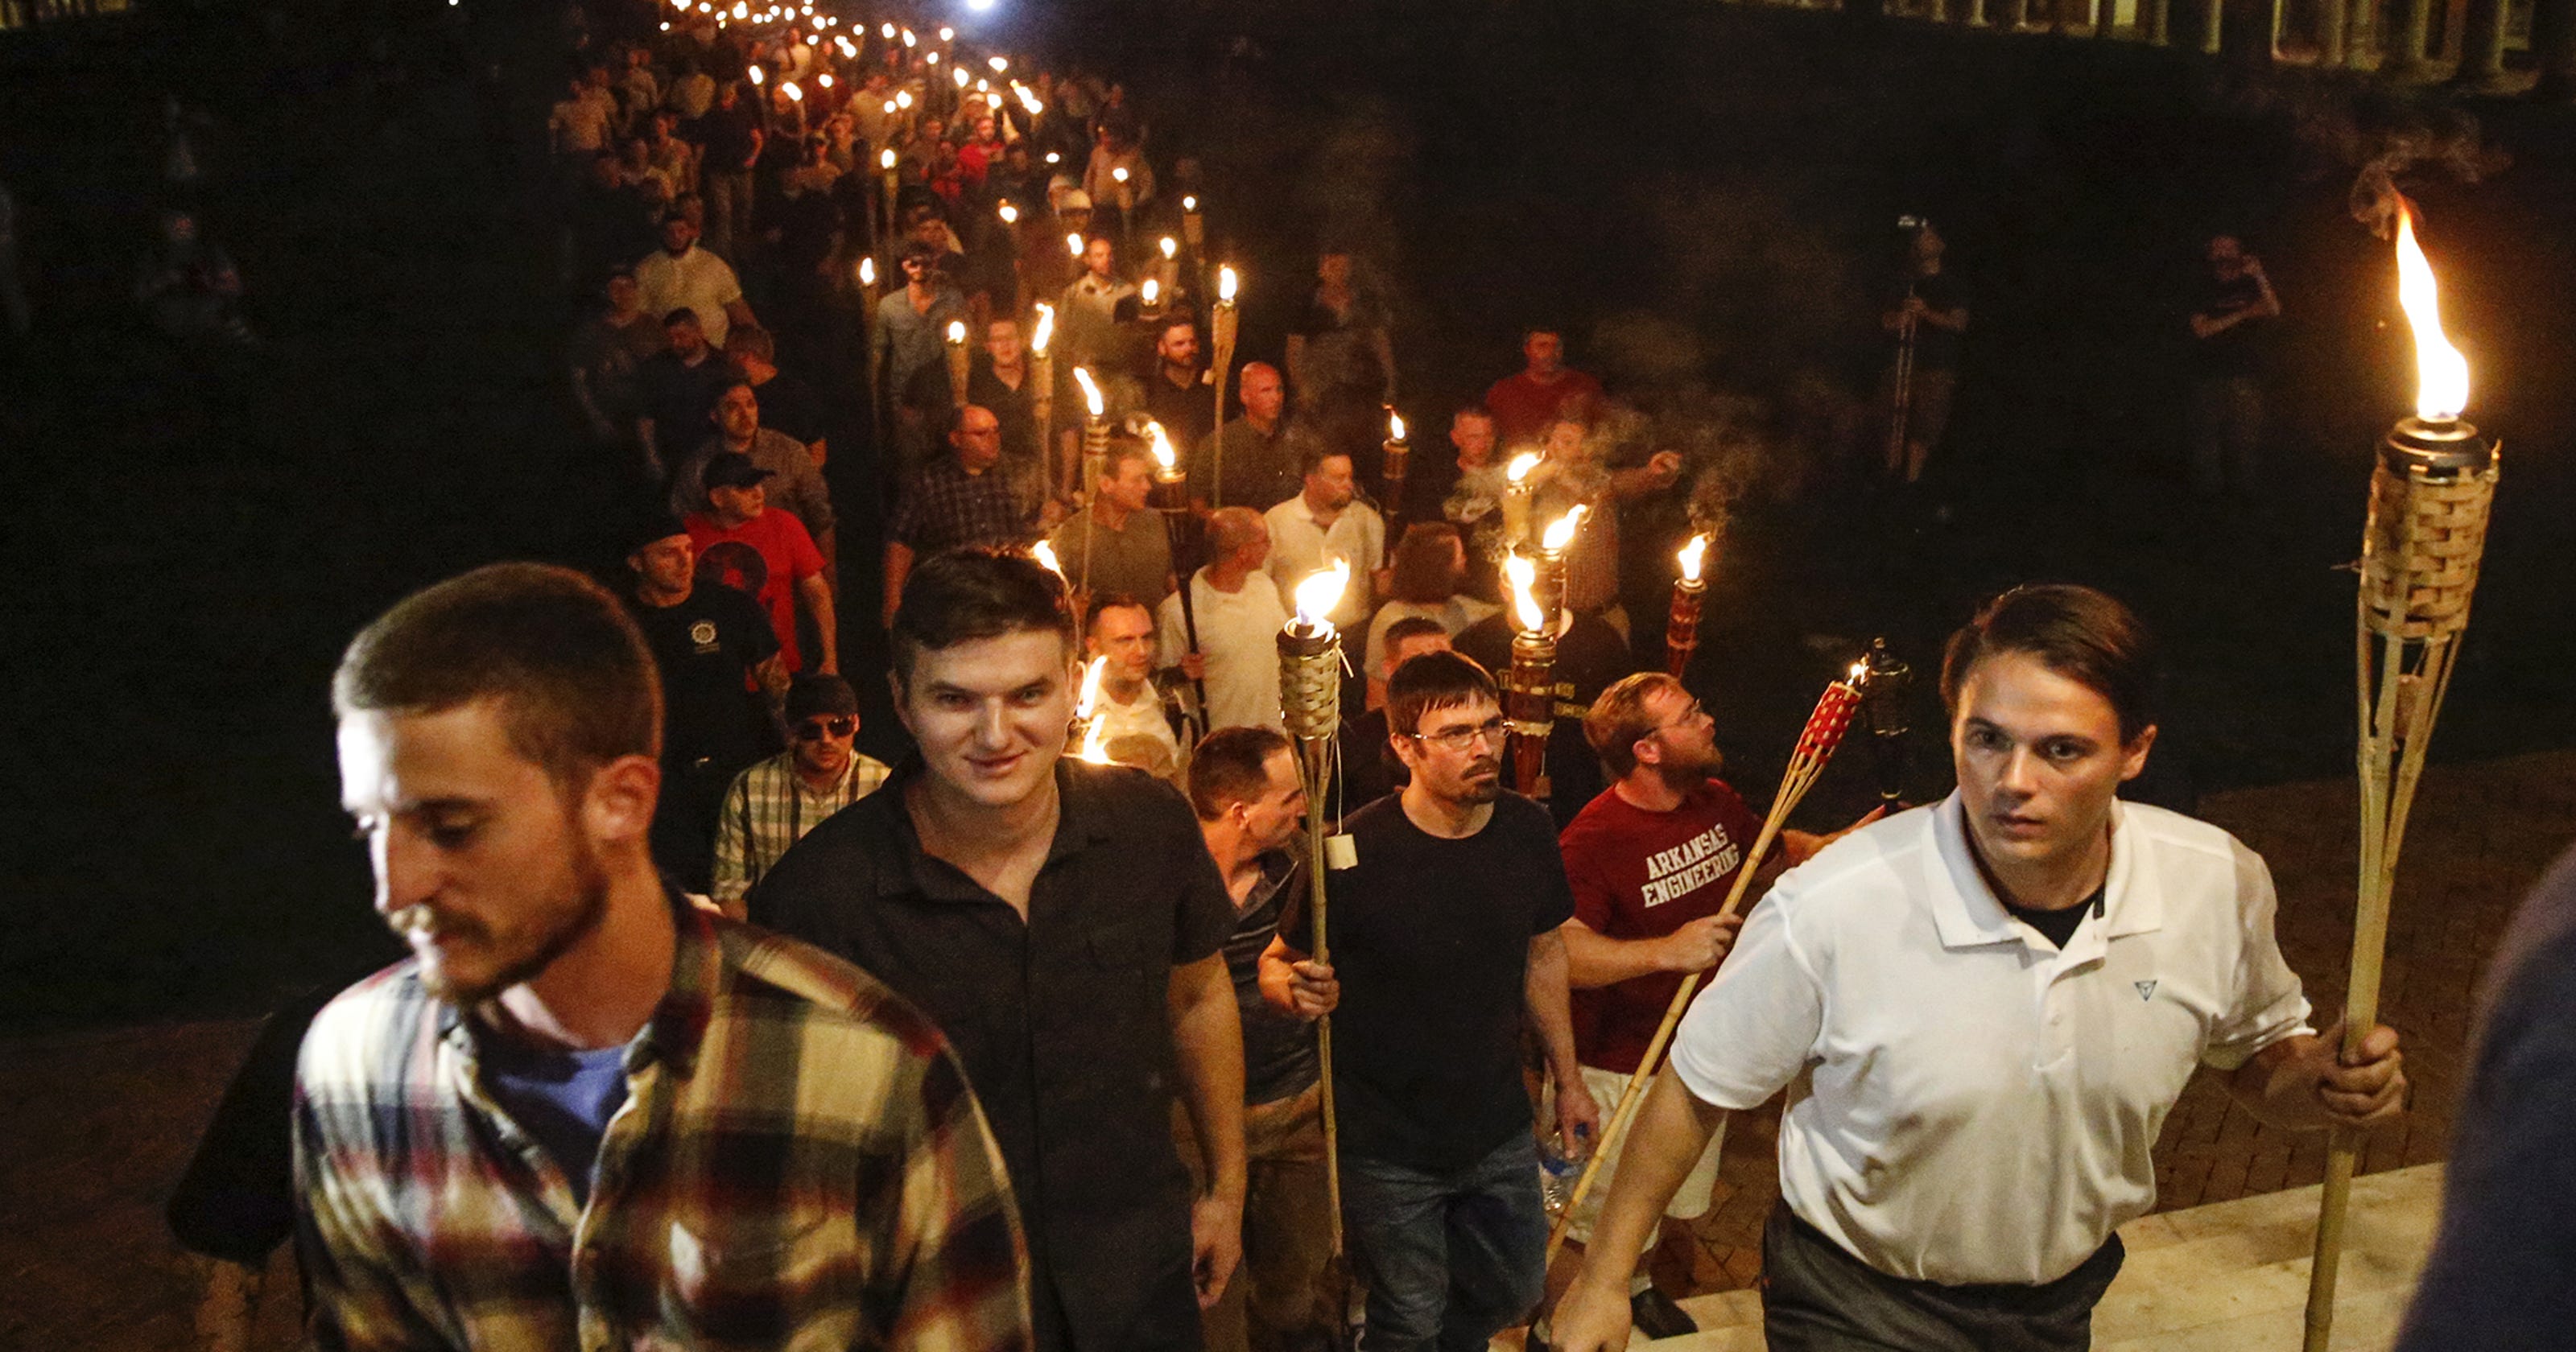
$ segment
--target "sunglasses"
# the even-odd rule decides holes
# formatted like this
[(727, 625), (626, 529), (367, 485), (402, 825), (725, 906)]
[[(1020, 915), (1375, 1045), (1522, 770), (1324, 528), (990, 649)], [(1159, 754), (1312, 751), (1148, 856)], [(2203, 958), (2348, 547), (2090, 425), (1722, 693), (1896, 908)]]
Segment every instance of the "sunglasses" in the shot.
[(827, 737), (847, 737), (854, 734), (858, 721), (855, 716), (844, 715), (804, 720), (794, 726), (793, 735), (799, 740), (818, 740)]

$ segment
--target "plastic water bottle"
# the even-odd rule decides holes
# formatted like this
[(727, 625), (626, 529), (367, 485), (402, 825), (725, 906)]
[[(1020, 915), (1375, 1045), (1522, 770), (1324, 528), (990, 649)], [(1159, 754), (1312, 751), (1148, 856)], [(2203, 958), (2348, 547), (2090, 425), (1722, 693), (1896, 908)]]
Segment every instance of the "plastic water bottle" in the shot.
[(1581, 1158), (1565, 1149), (1561, 1132), (1551, 1133), (1539, 1149), (1540, 1179), (1543, 1203), (1547, 1214), (1553, 1217), (1561, 1215), (1569, 1204), (1581, 1172)]

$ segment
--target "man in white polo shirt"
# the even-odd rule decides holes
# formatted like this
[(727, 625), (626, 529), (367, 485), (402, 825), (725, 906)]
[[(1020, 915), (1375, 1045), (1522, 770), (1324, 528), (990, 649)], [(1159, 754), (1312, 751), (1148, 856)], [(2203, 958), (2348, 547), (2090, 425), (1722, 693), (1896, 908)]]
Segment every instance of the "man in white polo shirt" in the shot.
[(2152, 640), (2119, 601), (2082, 587), (2034, 585), (2007, 592), (1952, 638), (1941, 675), (1960, 789), (1944, 801), (1859, 830), (1784, 877), (1750, 916), (1738, 945), (1687, 1015), (1636, 1124), (1581, 1272), (1553, 1321), (1560, 1352), (1625, 1347), (1630, 1266), (1650, 1225), (1727, 1111), (1751, 1109), (1805, 1076), (1781, 1122), (1781, 1202), (1765, 1231), (1765, 1326), (1771, 1349), (1905, 1349), (1909, 1352), (2048, 1352), (2089, 1347), (2091, 1311), (2122, 1261), (2115, 1230), (2154, 1202), (2151, 1145), (2196, 1064), (2230, 1073), (2229, 1089), (2263, 1120), (2289, 1128), (2373, 1123), (2399, 1113), (2405, 1087), (2394, 1031), (2375, 1028), (2349, 1066), (2308, 1024), (2309, 1005), (2274, 943), (2272, 882), (2262, 860), (2216, 827), (2113, 797), (2144, 765), (2156, 731), (2145, 710), (2153, 680)]
[(1376, 574), (1385, 564), (1386, 522), (1373, 506), (1359, 501), (1350, 455), (1318, 445), (1310, 447), (1301, 458), (1303, 477), (1301, 494), (1269, 508), (1265, 515), (1271, 541), (1267, 569), (1282, 598), (1292, 597), (1296, 585), (1315, 572), (1329, 569), (1335, 560), (1347, 562), (1353, 573), (1330, 617), (1337, 627), (1357, 633), (1366, 623), (1373, 608), (1372, 590)]

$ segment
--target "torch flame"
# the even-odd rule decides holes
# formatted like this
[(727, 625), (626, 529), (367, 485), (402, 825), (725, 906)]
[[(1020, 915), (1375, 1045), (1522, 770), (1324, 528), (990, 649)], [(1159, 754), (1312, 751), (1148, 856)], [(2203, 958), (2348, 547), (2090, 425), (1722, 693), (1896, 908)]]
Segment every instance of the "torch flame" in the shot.
[(952, 320), (946, 327), (946, 339), (950, 344), (961, 345), (966, 341), (966, 324), (961, 320)]
[(1160, 291), (1159, 279), (1148, 277), (1143, 280), (1140, 289), (1141, 300), (1144, 305), (1150, 307), (1158, 303)]
[(1696, 585), (1701, 581), (1705, 557), (1711, 539), (1705, 533), (1693, 536), (1678, 552), (1677, 558), (1681, 575), (1684, 581)]
[(1043, 112), (1043, 105), (1034, 93), (1027, 87), (1014, 84), (1014, 88), (1023, 107), (1033, 116)]
[(1192, 195), (1183, 197), (1182, 205), (1185, 212), (1194, 212), (1198, 209), (1196, 196)]
[(1105, 405), (1101, 392), (1086, 369), (1077, 366), (1072, 373), (1084, 396), (1090, 417), (1097, 419), (1105, 416)]
[(884, 114), (891, 117), (898, 111), (898, 104), (893, 100), (889, 99), (884, 102), (882, 106)]
[(862, 286), (873, 286), (876, 282), (876, 271), (873, 255), (861, 259), (858, 266), (857, 277)]
[(792, 101), (801, 102), (804, 96), (800, 87), (793, 80), (782, 83), (781, 89)]
[(880, 165), (882, 170), (890, 171), (896, 168), (898, 161), (897, 152), (890, 147), (881, 152), (880, 159)]
[(989, 58), (988, 63), (990, 69), (997, 74), (1006, 72), (1010, 66), (1008, 60), (1005, 56), (996, 55)]
[(955, 84), (962, 90), (970, 84), (972, 78), (963, 67), (952, 67), (952, 73)]
[(1127, 169), (1123, 166), (1113, 167), (1112, 177), (1115, 182), (1123, 185), (1127, 182), (1129, 177)]
[(835, 77), (829, 72), (818, 73), (817, 78), (818, 85), (825, 89), (835, 88)]
[(1525, 451), (1511, 460), (1506, 467), (1506, 477), (1508, 482), (1516, 485), (1521, 483), (1543, 458), (1541, 453), (1534, 451)]
[(1504, 562), (1504, 569), (1510, 588), (1516, 616), (1522, 630), (1529, 632), (1539, 631), (1545, 627), (1545, 614), (1534, 595), (1536, 568), (1531, 559), (1516, 550), (1508, 554)]
[(896, 35), (896, 26), (891, 22), (881, 25), (881, 36), (886, 39), (893, 39)]
[(1561, 552), (1569, 545), (1582, 518), (1588, 509), (1586, 504), (1577, 504), (1569, 509), (1566, 514), (1545, 528), (1541, 542), (1543, 550), (1552, 553)]
[(998, 211), (999, 219), (1006, 225), (1015, 225), (1018, 218), (1018, 211), (1015, 205), (1006, 201), (999, 204)]
[(757, 63), (748, 67), (747, 74), (750, 83), (756, 86), (761, 85), (764, 81), (765, 77), (763, 69)]
[(1044, 356), (1053, 331), (1055, 314), (1052, 306), (1041, 302), (1034, 306), (1037, 317), (1037, 322), (1030, 345), (1032, 352), (1038, 356)]
[(1399, 413), (1390, 408), (1389, 413), (1389, 426), (1390, 440), (1397, 442), (1402, 442), (1406, 440), (1406, 426)]
[(1033, 558), (1058, 576), (1062, 580), (1066, 580), (1062, 567), (1050, 543), (1041, 539), (1033, 545), (1031, 551)]
[(1085, 242), (1081, 232), (1069, 232), (1066, 239), (1069, 252), (1072, 257), (1079, 259), (1083, 257), (1085, 250)]
[(1220, 268), (1219, 283), (1219, 299), (1230, 304), (1235, 298), (1238, 287), (1238, 277), (1234, 270), (1229, 266)]
[(1151, 445), (1151, 454), (1160, 471), (1168, 473), (1174, 469), (1177, 463), (1176, 452), (1163, 426), (1158, 421), (1147, 424)]
[(1077, 719), (1088, 719), (1096, 710), (1107, 660), (1105, 656), (1095, 656), (1087, 665), (1074, 714)]
[(2447, 422), (2457, 419), (2465, 407), (2468, 390), (2468, 371), (2464, 356), (2446, 339), (2439, 320), (2437, 282), (2415, 237), (2412, 208), (2400, 200), (2396, 244), (2401, 305), (2412, 328), (2418, 356), (2419, 382), (2416, 404), (2418, 417), (2429, 422)]
[(944, 25), (939, 30), (939, 37), (942, 42), (950, 42), (954, 40), (955, 34), (953, 27)]
[(908, 89), (897, 90), (894, 101), (899, 109), (908, 109), (912, 107), (913, 103), (912, 95)]
[(1177, 241), (1170, 236), (1160, 237), (1158, 244), (1161, 252), (1166, 261), (1175, 260), (1177, 252)]
[(1351, 571), (1348, 561), (1336, 557), (1330, 570), (1317, 570), (1299, 583), (1293, 591), (1297, 625), (1309, 631), (1330, 631), (1329, 614), (1343, 596)]

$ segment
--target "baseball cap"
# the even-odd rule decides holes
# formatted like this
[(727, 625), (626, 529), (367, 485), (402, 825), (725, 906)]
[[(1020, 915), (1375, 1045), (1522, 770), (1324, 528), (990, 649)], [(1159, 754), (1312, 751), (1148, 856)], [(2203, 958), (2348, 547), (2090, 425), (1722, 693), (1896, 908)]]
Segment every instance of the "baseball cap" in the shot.
[(1092, 209), (1093, 204), (1089, 195), (1079, 188), (1067, 190), (1063, 193), (1058, 208), (1059, 212), (1086, 211)]
[(746, 487), (758, 485), (771, 476), (773, 472), (758, 466), (745, 454), (727, 451), (711, 457), (702, 472), (702, 487), (707, 490), (723, 487)]
[(665, 507), (655, 506), (641, 509), (632, 514), (626, 538), (629, 553), (637, 552), (667, 539), (688, 534), (681, 521)]

